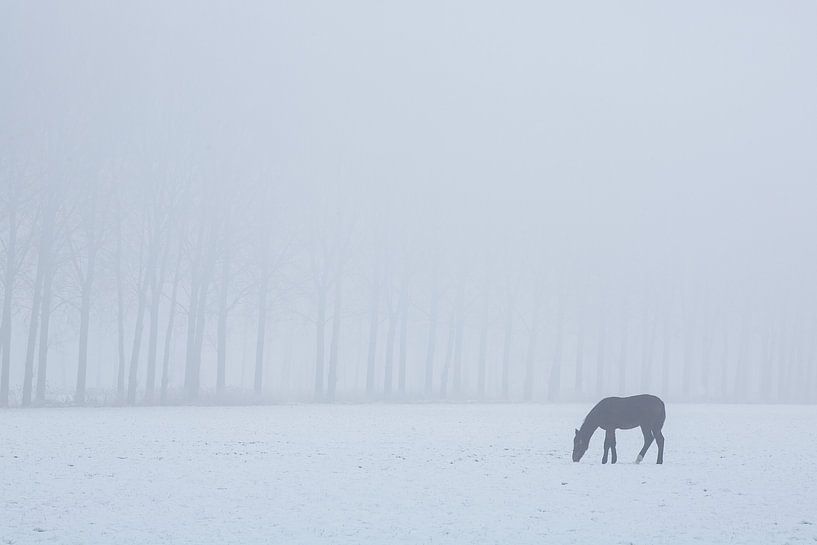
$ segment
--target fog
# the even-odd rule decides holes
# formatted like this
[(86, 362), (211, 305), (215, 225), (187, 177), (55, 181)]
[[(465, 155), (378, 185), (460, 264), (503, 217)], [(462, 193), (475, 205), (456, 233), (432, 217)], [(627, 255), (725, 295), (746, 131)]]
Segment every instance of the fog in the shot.
[(817, 70), (817, 5), (805, 2), (567, 4), (528, 2), (213, 2), (71, 3), (4, 0), (0, 12), (0, 218), (3, 312), (1, 405), (454, 400), (571, 401), (647, 392), (678, 401), (817, 402)]

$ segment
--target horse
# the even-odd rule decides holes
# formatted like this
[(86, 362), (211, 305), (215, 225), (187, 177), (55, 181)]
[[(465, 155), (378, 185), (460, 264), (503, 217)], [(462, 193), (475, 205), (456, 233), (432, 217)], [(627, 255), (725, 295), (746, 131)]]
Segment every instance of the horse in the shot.
[(574, 462), (578, 462), (588, 449), (589, 442), (596, 429), (601, 428), (606, 432), (602, 465), (608, 462), (608, 452), (612, 452), (611, 464), (617, 463), (615, 429), (630, 429), (640, 426), (644, 437), (644, 445), (634, 463), (640, 463), (654, 440), (658, 446), (657, 464), (663, 464), (664, 438), (661, 430), (665, 421), (665, 405), (660, 398), (647, 394), (628, 397), (610, 397), (603, 399), (593, 407), (586, 417), (580, 429), (575, 429), (574, 444), (572, 458)]

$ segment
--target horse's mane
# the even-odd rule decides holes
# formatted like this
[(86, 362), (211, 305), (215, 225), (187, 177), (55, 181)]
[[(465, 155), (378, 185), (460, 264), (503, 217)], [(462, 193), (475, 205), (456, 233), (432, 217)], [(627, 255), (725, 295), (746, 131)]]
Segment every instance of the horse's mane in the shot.
[(582, 424), (580, 427), (580, 431), (585, 431), (585, 426), (591, 427), (588, 421), (593, 414), (597, 411), (598, 405), (597, 403), (597, 405), (593, 407), (583, 420)]

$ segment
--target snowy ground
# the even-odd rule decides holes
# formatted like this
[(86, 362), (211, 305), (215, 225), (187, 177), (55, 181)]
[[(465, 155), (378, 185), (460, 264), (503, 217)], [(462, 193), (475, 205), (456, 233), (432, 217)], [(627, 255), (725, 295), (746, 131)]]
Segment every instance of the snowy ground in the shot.
[(582, 463), (570, 462), (573, 428), (580, 423), (588, 406), (486, 405), (283, 406), (236, 408), (177, 408), (12, 410), (0, 412), (0, 543), (132, 544), (321, 543), (460, 543), (464, 544), (621, 543), (817, 543), (817, 407), (669, 405), (667, 410), (665, 466), (655, 466), (655, 445), (642, 466), (631, 463), (641, 445), (640, 431), (618, 432), (619, 465), (601, 466), (602, 433), (596, 434)]

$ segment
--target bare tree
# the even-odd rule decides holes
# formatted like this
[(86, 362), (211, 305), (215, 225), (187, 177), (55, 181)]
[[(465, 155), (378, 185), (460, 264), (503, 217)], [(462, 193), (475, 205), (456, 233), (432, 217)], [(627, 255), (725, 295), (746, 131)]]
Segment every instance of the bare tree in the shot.
[[(41, 201), (41, 207), (38, 252), (36, 272), (30, 317), (26, 357), (25, 363), (22, 405), (27, 406), (31, 404), (32, 396), (34, 369), (34, 361), (42, 310), (45, 305), (43, 293), (46, 278), (51, 276), (52, 247), (53, 243), (57, 209), (56, 195), (47, 188), (42, 192)], [(50, 294), (47, 303), (50, 307)], [(43, 390), (46, 383), (43, 382)], [(47, 349), (47, 339), (45, 344)]]
[(326, 377), (326, 363), (325, 353), (329, 290), (334, 288), (335, 304), (334, 318), (337, 322), (337, 330), (332, 330), (340, 336), (340, 297), (343, 289), (335, 284), (342, 282), (345, 269), (352, 229), (352, 225), (345, 217), (343, 211), (339, 209), (331, 225), (323, 221), (313, 225), (310, 256), (310, 269), (316, 304), (316, 337), (314, 395), (316, 400), (324, 400), (334, 395), (337, 374), (339, 338), (333, 337), (332, 343), (335, 351), (330, 346), (329, 377)]
[(260, 278), (258, 286), (257, 303), (257, 323), (254, 380), (254, 391), (256, 396), (260, 396), (262, 392), (263, 381), (264, 354), (266, 334), (266, 325), (268, 309), (268, 294), (270, 278), (270, 270), (269, 241), (265, 236), (263, 243), (261, 259)]
[(602, 302), (600, 305), (598, 317), (598, 327), (596, 357), (596, 392), (598, 396), (604, 395), (605, 387), (605, 371), (606, 335), (607, 331), (606, 324), (606, 310)]
[(227, 323), (230, 307), (228, 303), (232, 276), (231, 266), (232, 255), (231, 244), (227, 242), (228, 238), (225, 233), (222, 254), (221, 271), (219, 284), (217, 330), (217, 362), (216, 389), (218, 394), (223, 394), (226, 387), (227, 334)]
[(507, 296), (505, 310), (505, 323), (502, 359), (502, 398), (506, 401), (509, 397), (509, 390), (511, 355), (511, 351), (513, 340), (514, 323), (515, 301), (515, 293), (509, 292)]
[(561, 371), (562, 347), (564, 327), (564, 288), (560, 287), (557, 297), (555, 323), (554, 358), (552, 363), (548, 391), (548, 401), (555, 401), (558, 397), (561, 385)]
[(409, 275), (408, 264), (404, 261), (400, 285), (400, 293), (398, 306), (400, 335), (399, 343), (398, 394), (403, 398), (406, 394), (407, 350), (408, 335), (407, 326), (408, 322), (409, 300)]
[(87, 195), (82, 195), (77, 209), (80, 219), (79, 233), (81, 246), (77, 246), (74, 242), (74, 237), (69, 234), (68, 238), (74, 271), (80, 288), (80, 322), (78, 356), (76, 387), (74, 399), (75, 404), (81, 405), (85, 404), (88, 355), (88, 342), (91, 304), (95, 286), (97, 256), (103, 240), (100, 227), (101, 219), (98, 207), (99, 191), (98, 182), (92, 181), (87, 189)]
[(618, 391), (623, 394), (626, 390), (626, 385), (628, 354), (629, 330), (629, 315), (626, 301), (622, 303), (621, 312), (621, 328), (620, 345), (618, 363)]
[(0, 329), (0, 347), (2, 347), (2, 361), (0, 368), (0, 407), (8, 406), (10, 385), (10, 380), (13, 309), (18, 274), (22, 267), (30, 246), (29, 241), (20, 237), (21, 227), (24, 217), (20, 210), (25, 201), (21, 186), (23, 182), (17, 177), (17, 173), (8, 172), (8, 181), (4, 193), (6, 197), (5, 209), (8, 228), (6, 238), (2, 241), (5, 251), (4, 260), (2, 322)]
[(577, 337), (575, 361), (574, 390), (574, 395), (581, 397), (583, 391), (584, 377), (584, 359), (585, 339), (586, 315), (586, 307), (584, 297), (580, 294), (577, 306), (577, 310), (576, 325)]
[(128, 404), (134, 404), (136, 399), (139, 357), (141, 348), (147, 297), (146, 293), (155, 262), (154, 257), (156, 250), (154, 245), (157, 241), (157, 238), (150, 237), (146, 244), (144, 240), (142, 246), (148, 245), (148, 256), (146, 265), (140, 260), (140, 269), (137, 290), (137, 315), (131, 351), (128, 375), (128, 379), (127, 400)]
[(668, 307), (664, 309), (662, 324), (662, 386), (661, 390), (664, 395), (668, 395), (670, 391), (671, 354), (672, 338), (671, 319)]
[(116, 223), (116, 247), (115, 258), (117, 301), (117, 339), (118, 357), (117, 390), (118, 397), (120, 401), (125, 401), (125, 369), (126, 365), (125, 352), (125, 307), (123, 269), (123, 244), (122, 221), (122, 212), (121, 201), (117, 198)]
[(148, 351), (145, 386), (145, 404), (153, 404), (155, 388), (155, 380), (158, 346), (158, 334), (161, 300), (166, 277), (171, 244), (167, 241), (164, 246), (158, 269), (151, 270), (149, 285), (151, 296), (149, 306), (150, 327), (148, 335)]
[(455, 340), (457, 332), (458, 316), (456, 309), (452, 309), (450, 313), (446, 354), (443, 367), (441, 371), (439, 396), (443, 399), (447, 398), (449, 377), (452, 359), (453, 359)]
[(386, 399), (392, 397), (394, 368), (394, 350), (396, 333), (399, 315), (399, 306), (395, 303), (391, 276), (387, 274), (388, 281), (390, 285), (386, 298), (386, 305), (388, 322), (385, 348), (384, 363), (384, 387), (383, 394)]
[(538, 284), (535, 288), (535, 295), (533, 298), (532, 313), (530, 323), (528, 329), (528, 341), (525, 364), (524, 400), (528, 401), (532, 400), (535, 375), (535, 366), (537, 355), (539, 328), (540, 330), (540, 322), (542, 290)]
[(367, 398), (372, 399), (375, 395), (375, 375), (377, 342), (380, 317), (379, 313), (380, 309), (380, 303), (383, 280), (382, 276), (382, 262), (383, 256), (379, 242), (373, 254), (373, 271), (370, 290), (370, 300), (369, 323), (367, 361), (366, 390)]
[[(328, 368), (327, 393), (326, 396), (328, 401), (334, 401), (336, 393), (338, 374), (338, 364), (342, 314), (343, 270), (336, 271), (336, 278), (334, 282), (334, 297), (333, 306), (332, 335), (330, 343), (329, 363)], [(339, 260), (339, 267), (342, 267), (343, 260), (342, 256)]]
[(653, 357), (657, 325), (657, 318), (651, 315), (649, 303), (645, 300), (642, 312), (642, 330), (641, 341), (642, 345), (641, 364), (641, 380), (640, 382), (642, 391), (649, 391), (652, 381)]
[(167, 390), (169, 381), (170, 365), (174, 324), (176, 313), (178, 288), (182, 272), (183, 239), (180, 236), (179, 240), (176, 258), (176, 264), (174, 268), (174, 275), (172, 284), (171, 295), (168, 312), (167, 325), (165, 331), (160, 390), (160, 403), (164, 405), (167, 401)]

